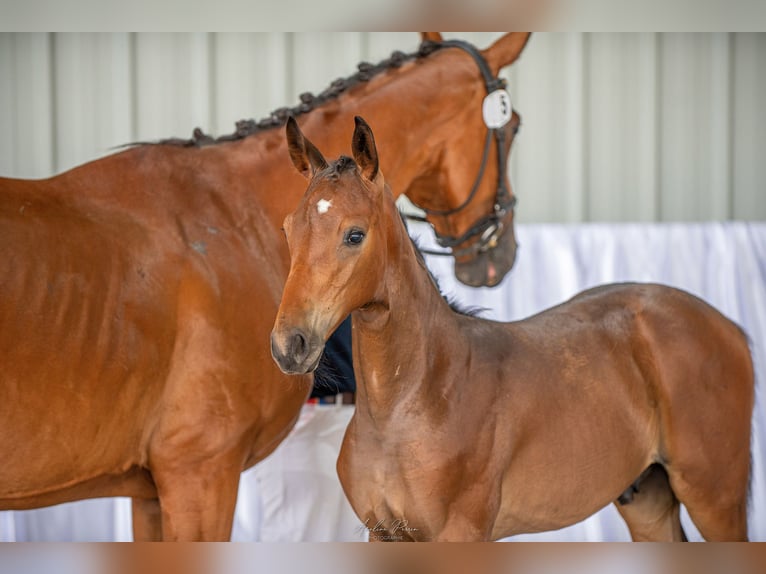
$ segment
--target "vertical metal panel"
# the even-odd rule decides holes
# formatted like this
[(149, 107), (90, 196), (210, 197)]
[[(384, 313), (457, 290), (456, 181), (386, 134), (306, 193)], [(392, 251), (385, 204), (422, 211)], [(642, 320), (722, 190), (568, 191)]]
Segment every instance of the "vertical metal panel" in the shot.
[(293, 72), (292, 83), (290, 87), (289, 99), (296, 102), (299, 95), (305, 92), (319, 92), (325, 89), (335, 78), (345, 77), (354, 72), (358, 63), (364, 59), (363, 50), (363, 39), (361, 33), (349, 32), (328, 34), (302, 32), (291, 34), (293, 57)]
[(233, 132), (235, 122), (241, 119), (261, 119), (279, 107), (296, 104), (288, 96), (288, 79), (292, 74), (291, 62), (287, 35), (283, 33), (252, 34), (244, 33), (219, 33), (214, 36), (213, 86), (214, 92), (214, 124), (211, 129), (220, 135)]
[(713, 33), (712, 37), (711, 76), (714, 80), (711, 87), (711, 132), (710, 199), (711, 205), (707, 219), (731, 219), (733, 215), (732, 207), (733, 203), (732, 171), (733, 137), (732, 119), (733, 115), (732, 83), (733, 77), (732, 54), (732, 34), (724, 33)]
[[(589, 42), (587, 84), (588, 95), (586, 116), (588, 153), (587, 160), (588, 206), (586, 220), (651, 221), (658, 215), (656, 174), (657, 170), (656, 152), (657, 148), (657, 37), (652, 34), (592, 34)], [(566, 98), (566, 94), (557, 94), (561, 98)]]
[(16, 99), (15, 78), (16, 74), (15, 55), (15, 34), (3, 33), (0, 36), (0, 175), (10, 175), (15, 173), (16, 148), (15, 141), (16, 123), (15, 119)]
[(660, 216), (661, 220), (688, 221), (727, 218), (727, 187), (726, 180), (728, 156), (728, 136), (720, 124), (729, 117), (728, 93), (718, 87), (728, 85), (728, 61), (725, 42), (715, 42), (712, 34), (665, 34), (663, 38), (661, 69), (660, 180)]
[(733, 119), (733, 218), (747, 220), (766, 219), (766, 34), (736, 34), (734, 48)]
[(4, 111), (0, 118), (3, 122), (1, 145), (2, 152), (1, 165), (4, 173), (18, 177), (35, 178), (49, 176), (53, 171), (53, 118), (52, 103), (54, 96), (51, 69), (51, 38), (49, 34), (5, 33), (2, 40), (0, 63), (1, 83), (5, 84), (0, 93), (4, 108), (10, 108), (10, 112)]
[(517, 212), (519, 221), (576, 221), (582, 217), (583, 172), (582, 125), (583, 93), (583, 43), (580, 34), (538, 34), (528, 46), (515, 71), (515, 79), (512, 83), (512, 94), (515, 98), (514, 107), (522, 114), (523, 126), (519, 136), (512, 165), (514, 183), (521, 202)]
[(78, 165), (87, 159), (95, 158), (111, 152), (110, 148), (130, 142), (132, 121), (130, 62), (130, 43), (128, 34), (77, 34), (65, 33), (54, 35), (54, 75), (56, 88), (55, 121), (56, 171), (62, 171)]
[(414, 51), (418, 46), (420, 42), (420, 35), (414, 32), (375, 32), (365, 34), (363, 38), (363, 59), (370, 62), (375, 63), (389, 57), (393, 51), (398, 50), (407, 53)]
[(141, 139), (158, 139), (172, 136), (189, 137), (194, 127), (200, 127), (207, 131), (211, 131), (212, 119), (211, 94), (213, 85), (210, 70), (210, 35), (201, 33), (185, 34), (141, 33), (136, 35), (135, 60), (136, 78), (136, 138)]

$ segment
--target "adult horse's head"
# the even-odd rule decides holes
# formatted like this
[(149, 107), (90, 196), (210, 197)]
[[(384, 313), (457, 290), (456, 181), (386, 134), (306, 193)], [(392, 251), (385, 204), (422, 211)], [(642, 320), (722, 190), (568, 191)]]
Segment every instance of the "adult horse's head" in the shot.
[[(441, 41), (440, 36), (429, 33), (424, 39), (434, 41), (443, 51), (441, 62), (444, 69), (438, 76), (444, 82), (443, 91), (455, 91), (453, 115), (443, 129), (433, 133), (422, 142), (422, 148), (434, 158), (433, 177), (425, 176), (414, 180), (404, 191), (415, 204), (423, 209), (434, 227), (439, 245), (451, 249), (455, 260), (455, 274), (460, 281), (470, 286), (493, 286), (498, 284), (514, 264), (517, 247), (513, 226), (515, 198), (507, 173), (507, 160), (514, 137), (520, 126), (520, 117), (513, 109), (503, 81), (497, 77), (500, 70), (516, 61), (528, 41), (529, 33), (509, 33), (484, 50), (479, 50), (467, 43), (457, 40)], [(459, 87), (467, 85), (477, 86), (469, 93)], [(468, 78), (478, 78), (483, 88), (472, 82)], [(477, 142), (473, 149), (466, 148), (466, 142)]]
[(271, 339), (272, 355), (282, 370), (289, 374), (304, 374), (316, 368), (327, 338), (352, 311), (374, 301), (383, 281), (386, 261), (381, 255), (386, 247), (387, 219), (382, 217), (381, 203), (390, 191), (385, 187), (371, 130), (363, 120), (357, 117), (352, 143), (354, 159), (343, 156), (329, 164), (315, 146), (303, 136), (296, 122), (290, 117), (286, 129), (290, 156), (297, 169), (309, 179), (309, 186), (296, 210), (285, 218), (284, 229), (290, 251), (291, 265)]

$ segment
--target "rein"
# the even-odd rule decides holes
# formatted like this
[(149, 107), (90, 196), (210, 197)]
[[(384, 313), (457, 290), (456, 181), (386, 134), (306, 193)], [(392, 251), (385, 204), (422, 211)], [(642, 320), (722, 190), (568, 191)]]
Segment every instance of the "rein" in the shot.
[[(504, 123), (498, 127), (488, 127), (480, 168), (467, 198), (456, 208), (441, 210), (427, 208), (419, 206), (427, 215), (446, 216), (460, 212), (469, 205), (474, 198), (484, 175), (493, 135), (495, 140), (498, 152), (498, 179), (493, 211), (492, 213), (480, 219), (463, 234), (458, 236), (441, 235), (433, 229), (438, 245), (452, 251), (436, 251), (424, 249), (420, 251), (431, 255), (450, 256), (454, 257), (473, 255), (491, 250), (495, 247), (505, 228), (504, 219), (508, 212), (513, 210), (516, 204), (516, 197), (511, 195), (506, 184), (506, 160), (504, 152), (505, 134), (503, 130)], [(469, 43), (461, 40), (447, 40), (438, 44), (439, 48), (456, 47), (468, 53), (476, 63), (482, 75), (488, 96), (500, 90), (505, 90), (506, 84), (505, 80), (493, 75), (486, 61), (478, 49)], [(478, 240), (462, 250), (455, 248), (478, 235)], [(426, 218), (412, 215), (405, 215), (410, 220), (429, 223)]]

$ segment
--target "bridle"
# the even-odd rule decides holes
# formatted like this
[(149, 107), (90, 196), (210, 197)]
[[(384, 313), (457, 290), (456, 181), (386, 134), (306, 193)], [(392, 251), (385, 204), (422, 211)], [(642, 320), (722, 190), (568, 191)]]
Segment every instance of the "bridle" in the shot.
[[(475, 255), (492, 250), (496, 247), (505, 227), (504, 219), (508, 212), (513, 210), (516, 204), (516, 197), (512, 196), (506, 184), (506, 176), (505, 133), (503, 127), (488, 128), (479, 171), (468, 196), (459, 206), (451, 209), (441, 210), (416, 206), (428, 215), (447, 216), (460, 212), (472, 202), (483, 178), (493, 137), (494, 136), (498, 152), (498, 179), (493, 212), (479, 220), (460, 236), (441, 235), (434, 230), (437, 244), (451, 251), (437, 251), (421, 249), (423, 253), (434, 255), (459, 257)], [(507, 86), (505, 80), (494, 76), (483, 56), (477, 48), (465, 41), (454, 39), (438, 43), (433, 47), (456, 47), (468, 53), (474, 60), (480, 69), (488, 95)], [(407, 219), (429, 223), (426, 218), (407, 214)], [(479, 238), (469, 246), (461, 249), (455, 248), (475, 237)]]

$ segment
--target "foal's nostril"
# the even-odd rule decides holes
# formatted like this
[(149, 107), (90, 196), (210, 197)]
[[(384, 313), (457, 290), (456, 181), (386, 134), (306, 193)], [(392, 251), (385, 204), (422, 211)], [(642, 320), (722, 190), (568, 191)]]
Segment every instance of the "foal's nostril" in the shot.
[(284, 330), (284, 335), (277, 329), (272, 334), (271, 343), (272, 356), (282, 371), (288, 374), (302, 374), (314, 369), (317, 364), (308, 364), (309, 358), (314, 357), (314, 353), (319, 351), (316, 343), (312, 343), (312, 339), (303, 330), (293, 328)]
[(293, 335), (291, 341), (291, 346), (290, 348), (292, 356), (298, 361), (304, 358), (307, 352), (308, 345), (306, 337), (300, 331), (296, 331)]

